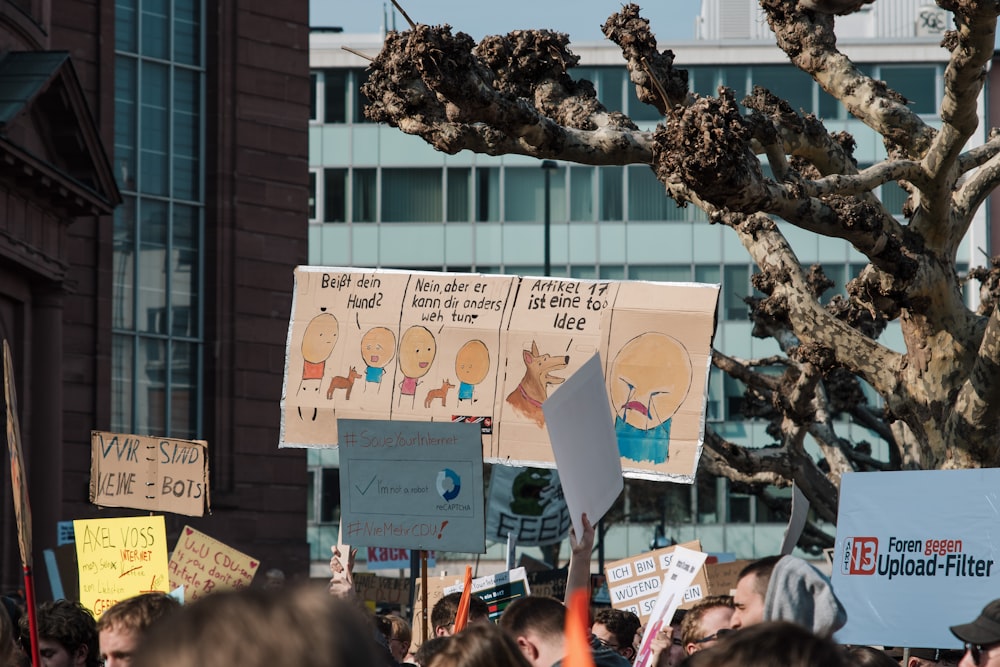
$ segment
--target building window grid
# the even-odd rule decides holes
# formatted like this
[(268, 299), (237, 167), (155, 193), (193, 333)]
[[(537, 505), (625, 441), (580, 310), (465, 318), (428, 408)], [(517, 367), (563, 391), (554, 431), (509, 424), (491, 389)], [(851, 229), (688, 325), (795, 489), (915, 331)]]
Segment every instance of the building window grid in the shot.
[[(166, 178), (168, 197), (143, 193), (143, 170), (134, 164), (131, 184), (123, 179), (119, 184), (124, 195), (134, 201), (134, 215), (130, 222), (132, 241), (130, 251), (135, 259), (132, 264), (131, 285), (131, 302), (132, 316), (130, 326), (112, 326), (114, 338), (128, 341), (127, 351), (130, 392), (128, 410), (113, 400), (112, 409), (120, 409), (120, 414), (112, 414), (113, 428), (136, 432), (142, 430), (141, 425), (149, 422), (149, 415), (140, 415), (140, 373), (146, 370), (140, 362), (142, 345), (150, 343), (163, 346), (164, 360), (163, 387), (163, 435), (172, 436), (176, 382), (173, 375), (175, 351), (173, 343), (193, 344), (195, 354), (189, 359), (188, 414), (194, 413), (190, 422), (192, 433), (184, 432), (181, 436), (198, 437), (202, 431), (202, 383), (204, 324), (201, 308), (203, 303), (204, 247), (204, 123), (200, 121), (198, 132), (198, 201), (174, 197), (174, 170), (173, 157), (174, 123), (171, 114), (175, 97), (175, 70), (186, 69), (197, 73), (199, 80), (197, 113), (202, 120), (205, 116), (204, 67), (189, 65), (145, 54), (142, 25), (143, 0), (139, 0), (126, 10), (133, 9), (135, 51), (123, 50), (116, 38), (116, 61), (130, 60), (136, 63), (136, 80), (133, 110), (135, 117), (134, 154), (138, 163), (142, 148), (142, 128), (143, 64), (161, 64), (169, 71), (168, 81)], [(144, 205), (166, 204), (165, 264), (165, 322), (158, 331), (144, 330), (140, 322), (142, 223)], [(174, 333), (174, 306), (171, 300), (173, 279), (174, 237), (174, 207), (178, 204), (193, 205), (198, 211), (195, 234), (197, 283), (193, 288), (199, 311), (195, 316), (196, 324), (193, 335), (179, 336)], [(174, 23), (177, 19), (176, 2), (170, 2), (168, 9), (171, 27), (168, 33), (168, 53), (174, 55)], [(198, 40), (199, 58), (203, 59), (205, 40), (203, 30)], [(204, 5), (198, 2), (198, 23), (204, 26)]]

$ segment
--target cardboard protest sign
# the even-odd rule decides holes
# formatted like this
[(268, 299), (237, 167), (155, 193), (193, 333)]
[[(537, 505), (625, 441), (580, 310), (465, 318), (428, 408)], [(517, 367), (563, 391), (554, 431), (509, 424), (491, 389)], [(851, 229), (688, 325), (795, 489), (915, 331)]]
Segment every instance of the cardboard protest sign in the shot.
[(404, 609), (409, 603), (411, 584), (409, 578), (379, 576), (370, 572), (359, 572), (353, 574), (354, 586), (359, 598), (364, 601), (374, 610), (379, 605), (397, 605)]
[[(701, 551), (700, 541), (696, 540), (684, 544), (667, 547), (606, 564), (605, 571), (612, 607), (634, 612), (645, 625), (649, 619), (663, 584), (664, 578), (672, 562), (674, 552), (678, 546), (697, 552)], [(703, 568), (695, 574), (689, 587), (684, 590), (680, 603), (680, 608), (688, 608), (708, 594), (708, 583)]]
[(90, 501), (99, 506), (118, 507), (182, 514), (192, 516), (203, 516), (209, 504), (207, 445), (205, 441), (164, 438), (93, 431), (91, 435), (92, 450), (91, 457)]
[(691, 483), (700, 454), (710, 354), (719, 285), (626, 282), (443, 273), (358, 270), (346, 268), (298, 267), (287, 341), (280, 446), (330, 447), (339, 445), (336, 418), (463, 421), (479, 424), (486, 461), (551, 469), (555, 465), (541, 405), (594, 354), (600, 352), (625, 476)]
[(721, 595), (730, 595), (735, 588), (739, 578), (739, 573), (753, 561), (744, 559), (725, 562), (707, 563), (703, 567), (708, 583), (708, 595), (712, 596)]
[(185, 526), (182, 531), (169, 560), (169, 582), (171, 588), (183, 587), (184, 603), (191, 602), (213, 591), (241, 589), (249, 585), (257, 572), (259, 561), (189, 526)]
[(80, 602), (98, 617), (116, 602), (146, 592), (169, 592), (167, 549), (164, 516), (153, 516), (78, 520), (74, 521), (75, 541), (80, 581)]
[[(412, 551), (410, 549), (386, 548), (382, 547), (378, 548), (370, 547), (367, 550), (366, 565), (368, 570), (407, 569), (411, 567), (412, 560), (411, 555)], [(428, 567), (434, 567), (436, 562), (436, 555), (433, 551), (428, 553)]]
[(445, 550), (478, 553), (485, 553), (483, 470), (479, 428), (475, 424), (362, 420), (340, 420), (338, 426), (342, 443), (340, 449), (340, 477), (342, 538), (353, 545)]
[(671, 555), (671, 560), (650, 614), (648, 618), (643, 620), (644, 631), (639, 650), (633, 664), (637, 667), (647, 667), (650, 663), (652, 648), (650, 643), (664, 625), (669, 625), (675, 612), (689, 591), (695, 578), (702, 570), (707, 554), (678, 546)]
[(840, 643), (949, 648), (961, 646), (947, 627), (971, 621), (1000, 591), (1000, 522), (996, 521), (1000, 480), (1000, 469), (882, 472), (877, 474), (847, 473), (842, 480), (832, 575), (832, 587), (848, 613), (847, 623), (835, 636)]
[(540, 546), (560, 542), (567, 536), (571, 524), (569, 512), (559, 480), (559, 473), (556, 469), (511, 467), (497, 464), (492, 466), (491, 470), (486, 519), (487, 539), (494, 542), (505, 542), (512, 533), (516, 546)]
[[(516, 599), (530, 594), (530, 588), (526, 573), (524, 568), (516, 568), (509, 571), (472, 579), (472, 592), (486, 603), (489, 610), (490, 621), (497, 622), (505, 608)], [(460, 583), (444, 588), (444, 595), (464, 591), (464, 585)]]

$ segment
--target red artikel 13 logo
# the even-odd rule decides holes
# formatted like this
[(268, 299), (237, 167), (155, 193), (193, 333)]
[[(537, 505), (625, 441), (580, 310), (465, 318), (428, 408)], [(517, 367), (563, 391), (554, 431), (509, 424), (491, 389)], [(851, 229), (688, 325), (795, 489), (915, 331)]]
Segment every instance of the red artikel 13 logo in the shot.
[(875, 573), (877, 561), (878, 541), (877, 537), (852, 537), (845, 540), (841, 569), (842, 574), (861, 575), (870, 575)]

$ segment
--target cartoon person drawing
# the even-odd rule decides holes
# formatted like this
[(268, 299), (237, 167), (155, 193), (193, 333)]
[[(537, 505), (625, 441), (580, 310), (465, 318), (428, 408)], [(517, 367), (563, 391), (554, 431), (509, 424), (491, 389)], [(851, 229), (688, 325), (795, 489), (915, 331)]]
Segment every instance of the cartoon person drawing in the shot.
[(690, 358), (684, 346), (673, 337), (660, 333), (650, 332), (634, 337), (619, 350), (612, 364), (608, 378), (611, 400), (616, 411), (615, 428), (620, 454), (629, 460), (662, 463), (668, 459), (671, 420), (685, 398), (691, 386), (692, 370)]
[(400, 402), (405, 395), (411, 397), (411, 404), (415, 404), (416, 387), (421, 383), (419, 379), (426, 375), (430, 368), (436, 355), (436, 340), (430, 331), (424, 327), (415, 325), (410, 327), (402, 334), (399, 345), (398, 358), (399, 367), (405, 377), (400, 384)]
[(367, 368), (365, 375), (365, 388), (370, 384), (375, 384), (380, 391), (381, 382), (385, 372), (385, 368), (395, 355), (395, 336), (392, 331), (384, 327), (374, 327), (365, 333), (361, 341), (361, 352)]
[(490, 367), (490, 359), (488, 350), (485, 344), (479, 340), (469, 340), (457, 351), (455, 366), (456, 374), (460, 383), (458, 394), (459, 406), (464, 399), (475, 403), (474, 388), (485, 379)]
[[(332, 353), (339, 334), (339, 324), (337, 319), (333, 314), (325, 312), (327, 308), (321, 308), (321, 313), (310, 320), (306, 327), (301, 344), (303, 363), (302, 376), (297, 394), (304, 390), (309, 391), (320, 392), (326, 368), (326, 362)], [(312, 420), (316, 419), (317, 409), (313, 408)], [(302, 418), (301, 405), (297, 410)]]

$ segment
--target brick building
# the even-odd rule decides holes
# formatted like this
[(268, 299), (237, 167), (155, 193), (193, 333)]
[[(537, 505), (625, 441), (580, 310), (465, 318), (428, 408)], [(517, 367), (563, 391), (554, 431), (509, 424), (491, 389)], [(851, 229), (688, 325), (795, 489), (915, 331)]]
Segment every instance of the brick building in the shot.
[[(291, 576), (307, 572), (305, 456), (301, 451), (277, 451), (281, 386), (293, 267), (307, 261), (309, 70), (308, 2), (153, 0), (0, 0), (0, 253), (0, 334), (11, 343), (20, 425), (33, 518), (34, 561), (40, 601), (48, 597), (42, 550), (56, 545), (57, 521), (131, 514), (129, 510), (98, 509), (88, 501), (91, 429), (208, 440), (213, 514), (200, 519), (167, 515), (169, 543), (185, 522), (261, 560), (263, 568), (280, 567)], [(9, 474), (0, 475), (2, 542), (0, 548), (0, 583), (5, 591), (22, 585)]]

